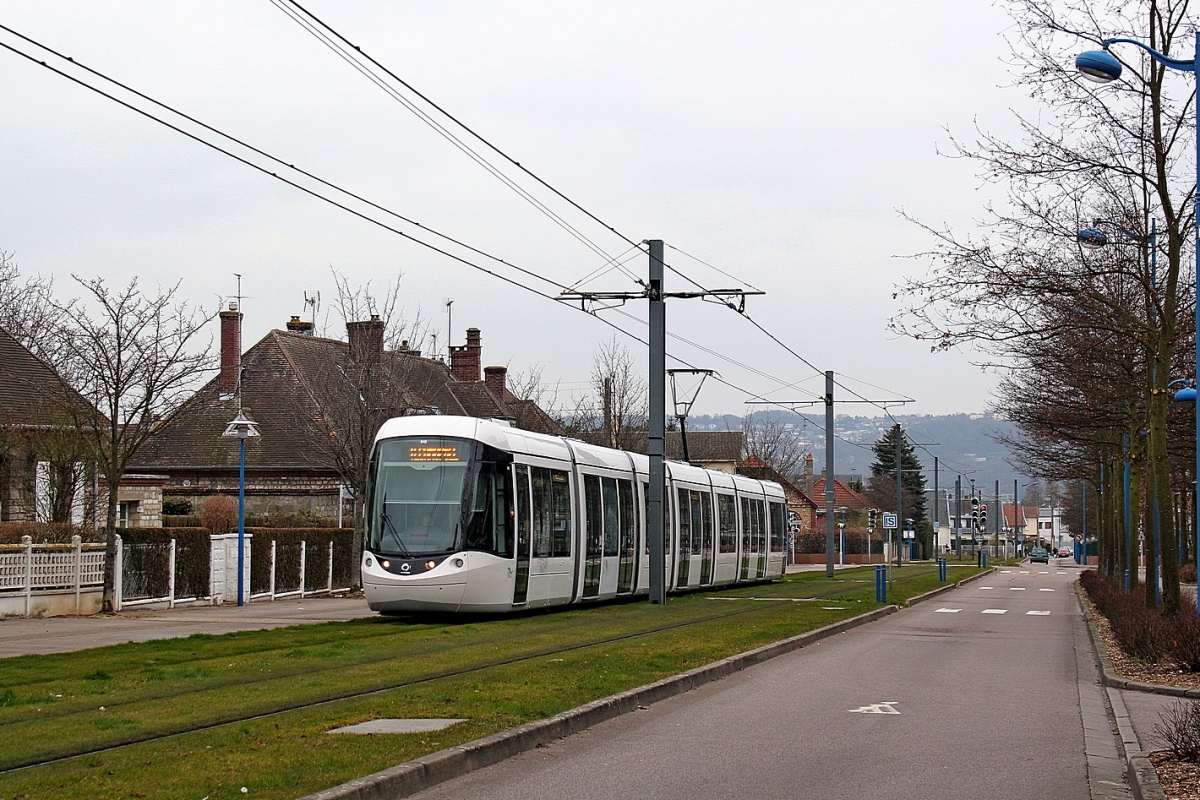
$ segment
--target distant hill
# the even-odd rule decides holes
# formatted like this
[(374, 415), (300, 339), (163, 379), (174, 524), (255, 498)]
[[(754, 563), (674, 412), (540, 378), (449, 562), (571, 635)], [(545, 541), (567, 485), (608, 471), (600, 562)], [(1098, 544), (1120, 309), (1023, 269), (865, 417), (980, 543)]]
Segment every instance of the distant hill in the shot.
[[(1011, 465), (1009, 449), (993, 440), (996, 433), (1014, 434), (1016, 429), (1012, 423), (989, 414), (924, 415), (897, 415), (894, 420), (902, 424), (909, 438), (926, 447), (918, 449), (929, 487), (933, 484), (933, 456), (939, 457), (942, 488), (952, 484), (956, 475), (962, 474), (965, 487), (971, 477), (990, 494), (997, 479), (1010, 494), (1013, 478), (1021, 478)], [(835, 418), (835, 429), (839, 439), (835, 447), (835, 471), (838, 476), (869, 475), (873, 456), (871, 447), (894, 422), (892, 418), (840, 415)], [(805, 417), (789, 412), (772, 412), (775, 419), (793, 426), (797, 436), (811, 448), (815, 462), (815, 472), (819, 474), (824, 464), (824, 420), (819, 411)], [(712, 416), (702, 415), (688, 418), (688, 430), (738, 430), (743, 418), (734, 415)]]

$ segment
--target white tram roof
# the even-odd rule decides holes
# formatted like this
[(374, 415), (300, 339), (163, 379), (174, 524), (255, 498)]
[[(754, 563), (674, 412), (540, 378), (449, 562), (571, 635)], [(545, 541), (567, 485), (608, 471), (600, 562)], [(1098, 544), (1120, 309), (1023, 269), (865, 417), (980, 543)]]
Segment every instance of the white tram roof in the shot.
[[(635, 471), (642, 476), (648, 475), (649, 460), (646, 455), (605, 448), (580, 441), (513, 428), (506, 423), (473, 417), (445, 415), (423, 415), (390, 419), (381, 426), (375, 440), (412, 436), (438, 436), (476, 440), (506, 452), (519, 453), (567, 461), (575, 460), (582, 465), (618, 470), (629, 470), (631, 456)], [(736, 489), (742, 493), (779, 499), (785, 497), (782, 488), (776, 483), (708, 470), (685, 463), (668, 461), (667, 469), (672, 479), (705, 486), (710, 484), (719, 489)]]

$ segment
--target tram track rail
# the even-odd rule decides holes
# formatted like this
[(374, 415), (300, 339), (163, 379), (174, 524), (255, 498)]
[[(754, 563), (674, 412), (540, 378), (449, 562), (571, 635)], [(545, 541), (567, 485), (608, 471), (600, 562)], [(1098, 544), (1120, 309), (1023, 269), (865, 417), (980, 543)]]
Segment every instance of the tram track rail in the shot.
[[(226, 726), (255, 721), (371, 696), (577, 651), (619, 643), (735, 618), (766, 613), (778, 606), (773, 603), (751, 603), (748, 607), (701, 615), (616, 635), (593, 637), (569, 645), (537, 648), (450, 669), (436, 670), (397, 681), (378, 683), (369, 688), (340, 692), (241, 714), (220, 716), (195, 724), (151, 731), (90, 746), (16, 759), (6, 765), (0, 756), (0, 776), (89, 756), (110, 753), (136, 745), (165, 741)], [(117, 712), (137, 706), (193, 698), (199, 700), (205, 695), (254, 684), (264, 685), (381, 665), (399, 658), (395, 653), (349, 662), (343, 660), (328, 667), (274, 675), (256, 680), (235, 679), (189, 691), (167, 692), (110, 705), (108, 710)], [(842, 579), (830, 586), (813, 586), (803, 593), (804, 598), (819, 600), (860, 591), (865, 580)], [(508, 631), (498, 631), (496, 635), (426, 651), (427, 656), (448, 655), (473, 649), (484, 649), (510, 637)], [(562, 625), (551, 625), (539, 632), (538, 639), (594, 625), (594, 620), (583, 615)], [(39, 722), (65, 719), (95, 712), (94, 705), (38, 718)], [(446, 623), (442, 625), (424, 625), (410, 634), (434, 636), (446, 628), (461, 627), (461, 623)], [(743, 594), (755, 587), (741, 587), (721, 596), (733, 600), (754, 601), (762, 596)], [(0, 725), (0, 732), (20, 733), (19, 728), (31, 721), (27, 720), (7, 720)], [(780, 584), (764, 584), (762, 588), (773, 589)], [(373, 633), (366, 639), (378, 639), (380, 635)], [(338, 643), (354, 644), (353, 638)], [(915, 569), (910, 575), (914, 577), (922, 573)]]

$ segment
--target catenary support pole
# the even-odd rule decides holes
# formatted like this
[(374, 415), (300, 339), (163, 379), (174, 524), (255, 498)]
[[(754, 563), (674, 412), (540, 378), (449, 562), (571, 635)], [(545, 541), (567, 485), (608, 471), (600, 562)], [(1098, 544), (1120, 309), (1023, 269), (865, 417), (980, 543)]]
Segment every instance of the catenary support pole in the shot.
[(665, 468), (664, 464), (665, 394), (665, 299), (663, 295), (663, 240), (649, 240), (649, 249), (649, 418), (648, 423), (649, 487), (647, 533), (650, 553), (650, 602), (656, 604), (665, 604), (665, 583), (666, 579), (664, 537)]
[(956, 476), (955, 491), (955, 509), (954, 513), (955, 527), (955, 548), (957, 557), (961, 562), (961, 512), (962, 506), (961, 499), (961, 475)]
[(834, 510), (836, 495), (836, 489), (834, 483), (834, 400), (833, 396), (834, 376), (833, 371), (826, 371), (825, 376), (826, 389), (824, 400), (825, 404), (826, 446), (825, 510), (826, 524), (826, 575), (831, 579), (834, 575), (834, 552), (835, 530)]
[(934, 539), (932, 548), (934, 557), (938, 556), (938, 551), (940, 528), (940, 504), (939, 473), (939, 458), (934, 455), (934, 515), (933, 519)]
[(993, 513), (994, 520), (993, 524), (994, 528), (994, 540), (993, 553), (994, 557), (999, 558), (999, 547), (1000, 523), (1002, 513), (1002, 509), (1000, 501), (1000, 486), (999, 479), (995, 481), (994, 501), (995, 507)]
[[(895, 440), (896, 493), (896, 509), (898, 526), (903, 523), (902, 476), (902, 429), (899, 423), (894, 426)], [(902, 565), (902, 548), (899, 541), (897, 541), (896, 552), (896, 565), (899, 569)], [(897, 538), (901, 529), (897, 527)]]

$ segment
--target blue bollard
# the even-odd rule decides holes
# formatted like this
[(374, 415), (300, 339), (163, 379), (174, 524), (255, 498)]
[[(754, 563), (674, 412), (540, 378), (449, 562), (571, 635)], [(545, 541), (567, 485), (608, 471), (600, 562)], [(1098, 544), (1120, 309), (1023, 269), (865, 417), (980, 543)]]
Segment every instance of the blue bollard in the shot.
[(1129, 592), (1130, 588), (1130, 572), (1127, 568), (1124, 572), (1124, 588), (1125, 592)]
[(876, 565), (876, 603), (887, 603), (887, 566), (883, 565)]
[(981, 551), (982, 558), (981, 565), (983, 568), (987, 568), (988, 564), (988, 554), (985, 549), (985, 551)]
[(938, 566), (939, 581), (945, 583), (947, 580), (947, 560), (944, 558), (938, 558), (937, 562)]

